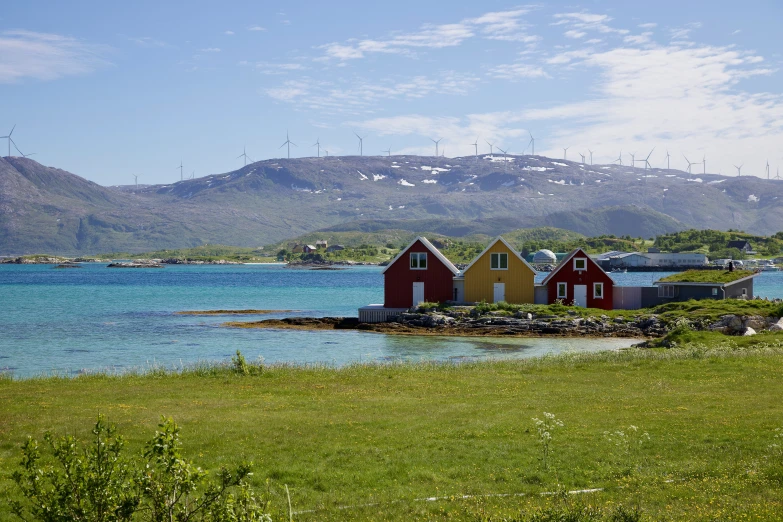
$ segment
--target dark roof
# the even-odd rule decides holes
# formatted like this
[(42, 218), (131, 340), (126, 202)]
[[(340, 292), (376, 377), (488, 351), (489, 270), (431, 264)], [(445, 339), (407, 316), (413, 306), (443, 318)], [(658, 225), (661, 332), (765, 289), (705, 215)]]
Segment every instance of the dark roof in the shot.
[(745, 240), (733, 240), (728, 242), (728, 248), (736, 248), (740, 249), (751, 246), (749, 242)]

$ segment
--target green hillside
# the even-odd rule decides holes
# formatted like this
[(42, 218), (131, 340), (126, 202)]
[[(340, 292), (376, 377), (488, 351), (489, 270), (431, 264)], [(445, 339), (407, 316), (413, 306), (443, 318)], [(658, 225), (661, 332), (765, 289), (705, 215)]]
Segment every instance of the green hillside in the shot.
[(725, 258), (744, 259), (745, 255), (737, 249), (728, 249), (728, 242), (734, 240), (747, 240), (760, 257), (772, 257), (780, 255), (783, 250), (783, 231), (770, 236), (751, 234), (739, 231), (697, 230), (684, 230), (686, 231), (664, 234), (656, 237), (654, 245), (664, 251), (679, 252), (698, 252), (706, 254), (713, 259)]

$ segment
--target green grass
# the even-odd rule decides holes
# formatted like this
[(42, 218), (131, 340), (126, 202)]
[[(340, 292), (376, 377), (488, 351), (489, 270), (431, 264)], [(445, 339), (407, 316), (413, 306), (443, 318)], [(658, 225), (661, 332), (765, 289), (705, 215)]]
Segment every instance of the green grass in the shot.
[[(783, 335), (769, 334), (746, 340), (711, 336), (709, 348), (699, 344), (671, 350), (632, 350), (618, 353), (576, 354), (523, 361), (450, 364), (359, 365), (342, 368), (273, 366), (242, 376), (230, 366), (203, 366), (179, 375), (158, 371), (145, 375), (0, 380), (0, 499), (15, 495), (9, 477), (19, 458), (19, 445), (28, 434), (40, 438), (46, 429), (86, 437), (98, 413), (106, 414), (129, 439), (128, 450), (135, 451), (152, 435), (160, 415), (172, 416), (181, 425), (186, 455), (210, 470), (246, 458), (254, 460), (256, 485), (271, 480), (275, 520), (285, 519), (284, 484), (290, 486), (294, 511), (315, 511), (295, 515), (294, 520), (518, 520), (521, 512), (578, 501), (605, 511), (615, 505), (640, 506), (648, 520), (766, 520), (776, 518), (783, 509), (780, 492), (783, 481), (783, 455), (771, 449), (776, 428), (783, 426)], [(550, 411), (566, 424), (553, 435), (551, 466), (543, 470), (532, 418), (541, 416)], [(650, 435), (650, 442), (629, 451), (605, 439), (604, 431), (628, 430), (632, 424)], [(545, 492), (603, 487), (601, 492), (569, 497), (541, 496)], [(0, 501), (0, 521), (9, 519), (6, 506)], [(461, 495), (519, 495), (461, 498)], [(416, 500), (427, 497), (443, 497), (436, 501)]]
[(687, 271), (676, 273), (659, 280), (661, 282), (677, 282), (700, 283), (729, 283), (747, 277), (751, 276), (755, 273), (750, 270), (718, 271), (714, 270), (687, 270)]

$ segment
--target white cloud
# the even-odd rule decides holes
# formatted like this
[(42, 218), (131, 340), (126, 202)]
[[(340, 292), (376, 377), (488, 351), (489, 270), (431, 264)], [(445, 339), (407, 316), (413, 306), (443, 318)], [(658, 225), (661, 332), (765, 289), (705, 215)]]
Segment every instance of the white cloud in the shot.
[(418, 76), (403, 80), (389, 78), (378, 81), (370, 81), (363, 78), (357, 78), (339, 83), (315, 80), (307, 77), (297, 80), (284, 82), (283, 86), (264, 90), (267, 95), (279, 101), (295, 102), (300, 109), (325, 111), (331, 113), (365, 114), (373, 110), (379, 100), (394, 99), (417, 99), (433, 94), (463, 95), (472, 90), (479, 80), (476, 76), (464, 75), (451, 71), (445, 71), (434, 77)]
[(248, 31), (266, 31), (266, 28), (259, 26), (255, 25), (257, 26), (252, 26), (248, 28)]
[(490, 68), (488, 73), (491, 77), (510, 80), (517, 80), (525, 78), (547, 78), (549, 76), (541, 67), (522, 63), (517, 63), (515, 64), (511, 64), (501, 65)]
[[(252, 66), (264, 74), (275, 75), (286, 74), (290, 72), (306, 70), (306, 67), (300, 63), (281, 63), (257, 62)], [(248, 65), (248, 62), (241, 62), (240, 65)]]
[(656, 23), (641, 23), (643, 24), (639, 24), (638, 27), (644, 29), (652, 29), (656, 27), (657, 27), (658, 24)]
[(89, 73), (96, 69), (111, 64), (103, 57), (108, 53), (109, 47), (88, 44), (74, 38), (54, 34), (40, 33), (22, 30), (0, 32), (0, 83), (13, 83), (29, 77), (41, 80), (52, 80), (62, 77)]
[(209, 48), (204, 48), (199, 51), (203, 52), (214, 53), (221, 52), (221, 49), (216, 47), (207, 47)]
[(574, 30), (569, 30), (564, 33), (566, 37), (574, 39), (579, 39), (585, 36), (586, 36), (587, 33), (582, 31)]
[(235, 32), (230, 30), (228, 30), (223, 33), (226, 35), (231, 36), (235, 34)]
[(555, 14), (554, 17), (558, 21), (553, 25), (567, 25), (581, 31), (596, 31), (600, 33), (608, 33), (627, 34), (629, 31), (625, 29), (619, 29), (613, 28), (606, 24), (613, 19), (607, 15), (601, 14), (594, 14), (586, 12), (573, 12), (569, 13), (563, 13)]
[(690, 36), (691, 32), (702, 27), (701, 22), (692, 22), (680, 27), (676, 27), (669, 29), (670, 35), (672, 40), (687, 40)]
[(624, 42), (626, 43), (635, 44), (639, 45), (649, 43), (651, 42), (651, 38), (653, 34), (652, 32), (645, 32), (639, 35), (629, 35), (624, 37)]
[(372, 53), (400, 54), (414, 56), (418, 49), (437, 49), (458, 46), (466, 40), (479, 35), (487, 39), (531, 43), (538, 41), (540, 37), (526, 33), (527, 25), (522, 22), (522, 17), (529, 12), (525, 8), (505, 11), (490, 12), (478, 17), (465, 19), (457, 23), (443, 24), (425, 24), (416, 32), (395, 34), (385, 39), (353, 39), (342, 43), (334, 42), (319, 47), (324, 50), (324, 59), (349, 60), (362, 58)]
[(148, 36), (142, 37), (127, 37), (129, 41), (130, 41), (141, 47), (150, 48), (159, 48), (168, 47), (167, 43), (161, 40), (156, 39)]

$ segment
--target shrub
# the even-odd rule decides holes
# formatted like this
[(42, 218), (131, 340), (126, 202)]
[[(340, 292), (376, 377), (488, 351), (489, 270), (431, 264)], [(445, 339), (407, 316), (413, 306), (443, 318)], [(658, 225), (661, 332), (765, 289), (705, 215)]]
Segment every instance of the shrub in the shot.
[(92, 431), (94, 437), (91, 443), (85, 445), (73, 436), (56, 437), (49, 432), (44, 436), (50, 454), (44, 459), (38, 441), (29, 437), (22, 447), (21, 469), (13, 473), (13, 478), (26, 502), (14, 501), (10, 502), (12, 513), (24, 520), (98, 522), (144, 520), (158, 521), (171, 520), (187, 520), (209, 522), (247, 521), (271, 521), (267, 514), (268, 502), (260, 499), (251, 491), (245, 480), (251, 475), (249, 464), (240, 464), (234, 471), (222, 467), (215, 481), (207, 481), (208, 473), (182, 457), (178, 426), (170, 419), (163, 418), (155, 435), (147, 444), (144, 454), (127, 457), (123, 454), (124, 441), (113, 425), (107, 425), (103, 416), (99, 417)]

